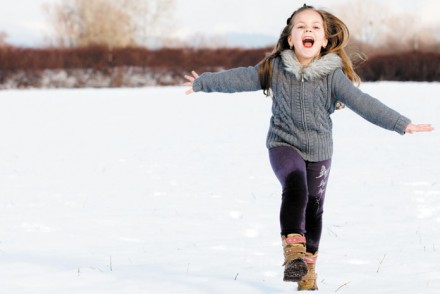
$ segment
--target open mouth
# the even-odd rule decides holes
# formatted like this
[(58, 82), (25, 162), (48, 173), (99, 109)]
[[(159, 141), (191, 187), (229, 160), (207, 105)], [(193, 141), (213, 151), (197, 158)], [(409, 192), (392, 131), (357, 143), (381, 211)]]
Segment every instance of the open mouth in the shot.
[(311, 48), (314, 44), (314, 39), (311, 37), (304, 37), (302, 41), (305, 48)]

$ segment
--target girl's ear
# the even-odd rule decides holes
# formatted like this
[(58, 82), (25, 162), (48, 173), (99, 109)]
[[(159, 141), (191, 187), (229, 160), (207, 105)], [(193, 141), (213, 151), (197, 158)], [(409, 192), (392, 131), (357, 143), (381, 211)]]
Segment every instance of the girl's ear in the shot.
[(289, 44), (291, 50), (293, 47), (293, 43), (291, 35), (289, 35), (287, 39), (288, 40), (288, 44)]
[(323, 43), (322, 47), (325, 48), (326, 48), (328, 44), (328, 40), (326, 37), (323, 42)]

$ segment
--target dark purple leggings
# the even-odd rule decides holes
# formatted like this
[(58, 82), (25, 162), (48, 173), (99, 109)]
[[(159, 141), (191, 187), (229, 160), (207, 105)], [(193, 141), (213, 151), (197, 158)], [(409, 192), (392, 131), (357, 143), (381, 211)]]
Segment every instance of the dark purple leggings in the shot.
[(280, 214), (281, 234), (284, 235), (295, 233), (305, 235), (307, 242), (307, 251), (313, 253), (318, 251), (322, 230), (322, 223), (323, 207), (327, 182), (331, 165), (331, 159), (318, 162), (313, 162), (305, 161), (295, 149), (287, 146), (282, 146), (270, 149), (269, 154), (271, 165), (282, 186), (282, 201)]

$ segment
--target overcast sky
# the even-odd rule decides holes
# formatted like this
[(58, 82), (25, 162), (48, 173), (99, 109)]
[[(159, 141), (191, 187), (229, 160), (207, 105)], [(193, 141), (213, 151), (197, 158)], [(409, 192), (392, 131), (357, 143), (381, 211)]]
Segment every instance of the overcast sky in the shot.
[[(285, 23), (286, 18), (297, 8), (303, 5), (305, 1), (278, 0), (176, 0), (176, 9), (174, 13), (175, 35), (183, 38), (198, 33), (209, 37), (233, 34), (243, 34), (260, 36), (264, 35), (276, 39)], [(43, 44), (48, 32), (48, 25), (42, 7), (44, 3), (54, 3), (61, 0), (13, 0), (4, 1), (0, 10), (0, 30), (9, 34), (7, 41), (13, 44), (23, 46), (39, 46)], [(440, 28), (440, 0), (371, 0), (387, 5), (392, 12), (398, 14), (412, 14), (424, 25)], [(314, 0), (306, 3), (317, 7), (326, 8), (337, 15), (342, 4), (351, 2), (348, 0)], [(244, 37), (242, 42), (249, 42)]]

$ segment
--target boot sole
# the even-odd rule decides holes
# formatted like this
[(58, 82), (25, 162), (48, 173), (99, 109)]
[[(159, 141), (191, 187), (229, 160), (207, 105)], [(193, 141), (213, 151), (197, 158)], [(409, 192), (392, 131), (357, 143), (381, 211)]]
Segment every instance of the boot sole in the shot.
[(283, 280), (287, 282), (299, 282), (303, 276), (304, 276), (308, 273), (308, 269), (307, 264), (303, 259), (295, 259), (288, 263), (285, 267)]

